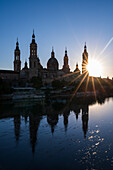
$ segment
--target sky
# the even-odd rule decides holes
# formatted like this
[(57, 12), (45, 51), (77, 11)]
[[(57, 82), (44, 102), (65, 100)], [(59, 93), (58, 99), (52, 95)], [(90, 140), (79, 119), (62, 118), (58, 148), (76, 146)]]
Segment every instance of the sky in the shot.
[[(95, 59), (101, 63), (102, 67), (102, 77), (113, 77), (113, 44), (112, 40), (113, 36), (113, 0), (0, 0), (0, 69), (13, 69), (14, 51), (16, 44), (17, 37), (18, 37), (19, 45), (21, 52), (21, 56), (22, 66), (23, 68), (26, 58), (29, 63), (30, 48), (29, 48), (32, 38), (32, 33), (34, 28), (36, 40), (38, 47), (38, 56), (42, 65), (46, 68), (47, 66), (47, 62), (51, 55), (52, 46), (54, 47), (55, 55), (59, 63), (59, 68), (62, 68), (65, 49), (67, 46), (70, 68), (72, 72), (75, 69), (77, 61), (81, 70), (82, 55), (84, 48), (85, 41), (86, 42), (89, 59), (91, 58)], [(96, 64), (95, 67), (96, 70)]]

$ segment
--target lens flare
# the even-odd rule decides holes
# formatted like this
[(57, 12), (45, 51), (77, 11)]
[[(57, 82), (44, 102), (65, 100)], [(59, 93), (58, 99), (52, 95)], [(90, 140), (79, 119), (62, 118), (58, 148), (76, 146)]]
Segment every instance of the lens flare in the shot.
[(101, 76), (102, 72), (102, 66), (100, 62), (94, 59), (91, 59), (88, 64), (87, 66), (87, 70), (88, 70), (90, 76), (98, 77)]

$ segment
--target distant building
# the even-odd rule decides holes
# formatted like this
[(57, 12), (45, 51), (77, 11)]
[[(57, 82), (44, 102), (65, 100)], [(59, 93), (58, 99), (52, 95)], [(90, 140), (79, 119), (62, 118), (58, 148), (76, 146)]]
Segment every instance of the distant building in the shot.
[[(32, 41), (30, 45), (30, 49), (29, 64), (29, 68), (26, 60), (24, 68), (21, 69), (21, 61), (20, 57), (21, 51), (20, 53), (18, 38), (16, 44), (16, 48), (14, 51), (14, 71), (10, 70), (0, 70), (0, 78), (4, 79), (5, 80), (12, 80), (10, 81), (17, 80), (22, 80), (26, 81), (31, 79), (34, 77), (41, 77), (44, 84), (45, 82), (48, 83), (49, 83), (55, 79), (70, 81), (74, 78), (80, 75), (80, 71), (78, 67), (78, 64), (76, 64), (76, 70), (75, 68), (74, 72), (70, 72), (70, 69), (68, 61), (67, 48), (65, 49), (64, 62), (62, 69), (59, 69), (59, 65), (58, 61), (55, 57), (55, 53), (53, 47), (52, 49), (51, 56), (47, 63), (47, 68), (43, 68), (43, 66), (41, 65), (39, 57), (37, 55), (37, 44), (35, 41), (35, 35), (33, 30)], [(82, 64), (82, 73), (86, 72), (86, 63), (88, 63), (88, 56), (86, 44), (85, 44), (84, 48)]]

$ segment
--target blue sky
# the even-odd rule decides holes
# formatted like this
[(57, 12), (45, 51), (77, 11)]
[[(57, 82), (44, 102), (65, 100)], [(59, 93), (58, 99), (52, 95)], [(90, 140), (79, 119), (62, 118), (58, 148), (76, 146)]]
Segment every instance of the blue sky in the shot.
[(25, 60), (29, 58), (29, 46), (31, 42), (33, 28), (35, 30), (36, 40), (38, 47), (38, 55), (40, 59), (41, 64), (45, 67), (50, 56), (52, 45), (55, 51), (55, 55), (59, 62), (60, 68), (62, 68), (64, 55), (65, 47), (66, 46), (68, 50), (69, 61), (70, 67), (73, 72), (77, 61), (81, 70), (82, 53), (85, 41), (86, 41), (89, 55), (89, 58), (95, 58), (101, 62), (103, 67), (102, 76), (108, 76), (113, 77), (113, 42), (111, 42), (104, 52), (100, 55), (99, 55), (109, 41), (113, 36), (113, 0), (18, 0), (0, 0), (0, 69), (13, 69), (14, 50), (17, 37), (18, 37), (21, 52), (22, 68)]

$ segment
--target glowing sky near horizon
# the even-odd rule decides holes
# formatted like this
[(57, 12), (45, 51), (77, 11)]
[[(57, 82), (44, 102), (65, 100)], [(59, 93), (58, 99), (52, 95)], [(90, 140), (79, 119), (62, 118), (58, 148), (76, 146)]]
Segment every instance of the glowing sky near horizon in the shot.
[(52, 45), (55, 50), (55, 55), (59, 62), (60, 68), (62, 68), (64, 55), (65, 47), (66, 46), (68, 50), (69, 62), (70, 67), (72, 71), (74, 70), (77, 62), (78, 62), (80, 70), (81, 68), (82, 56), (84, 44), (86, 40), (86, 42), (90, 60), (94, 59), (99, 61), (102, 66), (102, 70), (101, 77), (113, 76), (113, 44), (112, 40), (113, 34), (113, 23), (112, 19), (113, 13), (113, 0), (104, 0), (100, 1), (96, 0), (95, 1), (85, 0), (37, 0), (21, 0), (17, 1), (13, 0), (0, 0), (0, 64), (0, 69), (13, 69), (14, 50), (17, 37), (18, 37), (21, 51), (22, 68), (26, 58), (28, 62), (29, 54), (29, 46), (31, 42), (32, 33), (33, 29), (35, 30), (36, 40), (38, 47), (38, 53), (40, 60), (41, 64), (45, 67), (50, 56)]

